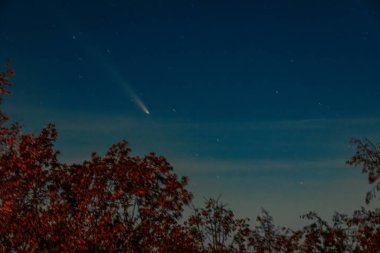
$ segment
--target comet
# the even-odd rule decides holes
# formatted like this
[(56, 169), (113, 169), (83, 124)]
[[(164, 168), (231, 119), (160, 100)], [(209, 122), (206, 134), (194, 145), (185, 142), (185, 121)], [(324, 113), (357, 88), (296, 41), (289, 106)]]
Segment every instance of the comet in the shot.
[[(83, 34), (79, 32), (80, 38), (76, 35), (72, 35), (72, 39), (81, 46), (94, 61), (106, 74), (110, 75), (112, 81), (124, 90), (124, 91), (131, 99), (136, 106), (145, 114), (150, 115), (150, 112), (146, 105), (142, 100), (132, 88), (126, 81), (124, 75), (116, 67), (104, 53), (92, 43), (93, 39), (88, 38)], [(63, 18), (59, 13), (55, 13), (61, 22), (63, 27), (68, 26), (71, 30), (80, 26), (78, 22), (72, 22), (72, 16), (71, 19)], [(106, 49), (106, 54), (111, 54), (111, 50)]]
[(143, 112), (148, 115), (150, 115), (150, 112), (145, 104), (140, 98), (125, 81), (123, 84), (123, 87), (126, 92), (131, 98), (132, 100), (139, 109)]
[(142, 100), (125, 80), (124, 76), (112, 65), (109, 62), (108, 69), (112, 77), (113, 77), (113, 80), (121, 86), (126, 94), (130, 97), (133, 103), (144, 113), (150, 116), (150, 112), (146, 105)]
[(98, 50), (94, 48), (87, 46), (87, 49), (89, 52), (96, 60), (104, 69), (106, 71), (107, 71), (114, 83), (117, 83), (130, 98), (133, 103), (144, 113), (150, 116), (150, 112), (146, 105), (127, 82), (126, 82), (125, 78), (121, 72), (106, 58), (104, 54), (103, 54)]

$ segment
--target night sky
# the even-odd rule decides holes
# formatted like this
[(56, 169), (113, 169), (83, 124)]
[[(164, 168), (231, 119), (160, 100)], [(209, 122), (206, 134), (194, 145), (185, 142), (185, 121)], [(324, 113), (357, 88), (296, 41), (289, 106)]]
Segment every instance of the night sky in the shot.
[(265, 1), (198, 1), (194, 0), (152, 1), (76, 1), (72, 0), (58, 1), (0, 0), (0, 59), (4, 64), (10, 60), (17, 74), (13, 79), (12, 96), (7, 98), (2, 106), (7, 115), (23, 124), (26, 130), (37, 132), (49, 122), (55, 123), (59, 132), (57, 147), (61, 152), (61, 162), (80, 162), (89, 158), (93, 150), (103, 155), (110, 145), (122, 139), (127, 139), (135, 155), (143, 155), (151, 151), (166, 157), (179, 175), (187, 175), (190, 179), (189, 189), (195, 194), (194, 203), (198, 205), (206, 197), (221, 197), (238, 216), (254, 218), (263, 206), (274, 216), (276, 224), (295, 226), (300, 224), (298, 216), (313, 209), (326, 218), (336, 211), (349, 213), (363, 205), (366, 191), (370, 188), (359, 168), (346, 167), (345, 163), (356, 149), (348, 143), (352, 137), (368, 137), (376, 143), (380, 140), (380, 6), (375, 0)]

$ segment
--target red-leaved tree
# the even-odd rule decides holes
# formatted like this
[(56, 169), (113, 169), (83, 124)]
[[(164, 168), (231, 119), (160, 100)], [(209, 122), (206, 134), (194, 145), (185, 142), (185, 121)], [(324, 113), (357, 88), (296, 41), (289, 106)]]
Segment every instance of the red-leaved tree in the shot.
[(346, 163), (350, 165), (358, 166), (362, 166), (362, 173), (368, 174), (368, 183), (372, 184), (376, 183), (374, 187), (368, 192), (365, 199), (367, 204), (376, 197), (376, 193), (380, 190), (380, 183), (378, 179), (380, 178), (380, 148), (375, 145), (367, 139), (359, 140), (361, 139), (352, 139), (352, 143), (356, 146), (356, 154), (349, 160)]
[[(131, 156), (125, 140), (112, 146), (104, 157), (92, 153), (91, 159), (80, 164), (67, 165), (58, 161), (58, 151), (53, 147), (58, 133), (51, 123), (38, 134), (24, 133), (18, 124), (8, 124), (6, 117), (1, 112), (0, 147), (0, 250), (6, 252), (49, 252), (53, 251), (66, 252), (178, 252), (191, 248), (187, 234), (179, 222), (183, 209), (192, 199), (191, 193), (186, 190), (187, 177), (178, 178), (165, 158), (152, 153), (144, 157)], [(10, 93), (4, 86), (10, 86), (9, 78), (14, 73), (9, 66), (5, 73), (0, 74), (0, 91), (2, 95)]]
[(228, 209), (225, 204), (220, 203), (218, 199), (214, 199), (210, 198), (205, 201), (204, 207), (200, 208), (193, 208), (193, 212), (186, 222), (188, 232), (194, 244), (193, 251), (198, 252), (246, 252), (248, 237), (250, 235), (251, 231), (248, 223), (249, 219), (242, 219), (236, 218), (232, 210)]

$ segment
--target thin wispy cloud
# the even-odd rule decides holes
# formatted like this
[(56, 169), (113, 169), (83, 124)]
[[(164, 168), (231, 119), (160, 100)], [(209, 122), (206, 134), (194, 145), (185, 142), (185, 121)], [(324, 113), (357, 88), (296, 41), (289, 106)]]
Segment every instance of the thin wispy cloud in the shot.
[(173, 159), (171, 163), (173, 167), (182, 172), (195, 173), (210, 172), (214, 173), (233, 172), (256, 172), (281, 171), (296, 172), (300, 170), (315, 170), (324, 169), (335, 170), (349, 167), (345, 163), (346, 157), (342, 157), (334, 160), (329, 159), (319, 160), (247, 160), (225, 160), (221, 159), (215, 160), (205, 160), (188, 158), (184, 159)]
[[(193, 123), (183, 119), (173, 118), (165, 121), (152, 117), (133, 117), (117, 114), (78, 112), (72, 112), (42, 108), (9, 108), (9, 113), (26, 125), (38, 129), (51, 121), (55, 123), (60, 133), (58, 146), (63, 152), (62, 157), (70, 161), (79, 161), (87, 158), (92, 151), (104, 152), (113, 143), (122, 139), (128, 140), (134, 153), (141, 155), (151, 151), (166, 156), (175, 168), (183, 172), (199, 173), (204, 172), (239, 171), (294, 170), (308, 168), (314, 169), (323, 168), (342, 168), (352, 149), (349, 143), (350, 138), (355, 137), (370, 136), (376, 138), (380, 123), (380, 119), (376, 118), (315, 119), (268, 121), (213, 122)], [(28, 110), (29, 114), (23, 114), (24, 110)]]

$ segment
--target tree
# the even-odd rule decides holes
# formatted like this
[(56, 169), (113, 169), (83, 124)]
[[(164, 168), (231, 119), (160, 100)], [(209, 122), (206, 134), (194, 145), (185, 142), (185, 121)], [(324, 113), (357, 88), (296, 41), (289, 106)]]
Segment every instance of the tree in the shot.
[[(7, 252), (48, 252), (53, 251), (74, 252), (186, 252), (190, 242), (184, 228), (179, 222), (184, 206), (190, 203), (192, 196), (186, 189), (187, 177), (179, 179), (165, 158), (151, 153), (143, 157), (132, 156), (125, 140), (113, 145), (104, 157), (93, 153), (90, 160), (82, 163), (69, 165), (58, 161), (58, 151), (53, 147), (58, 133), (51, 123), (38, 134), (24, 133), (18, 124), (7, 125), (7, 118), (1, 112), (0, 147), (0, 250)], [(8, 70), (0, 75), (0, 92), (6, 95), (10, 92), (4, 88), (11, 85), (8, 79), (14, 73), (8, 65)]]
[(261, 215), (257, 216), (256, 220), (258, 224), (254, 228), (251, 233), (248, 240), (249, 249), (252, 249), (253, 252), (261, 253), (280, 252), (296, 252), (298, 248), (300, 238), (302, 234), (300, 231), (294, 231), (288, 228), (282, 227), (276, 227), (273, 222), (273, 218), (266, 209), (262, 209)]
[(305, 252), (328, 252), (332, 253), (345, 252), (350, 252), (351, 250), (350, 244), (351, 240), (350, 235), (346, 227), (346, 223), (347, 216), (336, 213), (333, 217), (333, 223), (332, 225), (323, 219), (314, 212), (310, 212), (306, 214), (301, 216), (301, 218), (307, 219), (312, 221), (312, 223), (304, 227), (302, 232), (303, 236), (302, 244), (300, 245), (300, 249)]
[(193, 208), (193, 214), (188, 219), (186, 223), (188, 231), (194, 243), (196, 252), (246, 252), (246, 246), (247, 238), (251, 231), (249, 230), (248, 219), (238, 219), (230, 209), (227, 209), (225, 204), (220, 203), (218, 199), (214, 199), (210, 198), (205, 201), (204, 207), (200, 209), (196, 208)]
[[(10, 92), (6, 87), (12, 86), (12, 84), (9, 80), (15, 73), (13, 69), (8, 63), (6, 66), (6, 71), (2, 73), (0, 73), (0, 105), (2, 102), (2, 94), (10, 95)], [(3, 124), (7, 119), (7, 118), (0, 110), (0, 124)]]
[(365, 200), (367, 204), (371, 202), (376, 196), (376, 192), (380, 191), (380, 183), (378, 179), (380, 178), (380, 146), (378, 147), (371, 142), (367, 139), (362, 140), (358, 139), (352, 139), (352, 143), (356, 146), (356, 154), (349, 160), (346, 163), (350, 165), (358, 166), (362, 166), (362, 173), (368, 173), (368, 180), (369, 184), (373, 184), (377, 182), (373, 188), (367, 193)]
[(352, 217), (348, 217), (345, 219), (345, 223), (348, 229), (351, 240), (351, 251), (357, 253), (361, 252), (365, 252), (372, 253), (379, 252), (380, 244), (380, 214), (379, 210), (374, 211), (366, 210), (363, 207), (359, 210), (355, 211)]
[(55, 190), (55, 203), (59, 210), (65, 209), (66, 211), (59, 215), (59, 219), (65, 219), (74, 231), (70, 239), (74, 245), (81, 241), (84, 249), (92, 251), (101, 250), (107, 251), (111, 249), (118, 251), (125, 250), (132, 252), (162, 252), (169, 247), (181, 247), (174, 239), (182, 237), (182, 227), (177, 223), (183, 211), (183, 206), (189, 203), (192, 197), (185, 188), (187, 181), (186, 177), (178, 180), (171, 167), (164, 157), (159, 157), (152, 153), (142, 158), (130, 156), (126, 140), (112, 146), (104, 158), (93, 153), (91, 160), (79, 165), (74, 165), (56, 172), (57, 176), (55, 180), (61, 188)]

